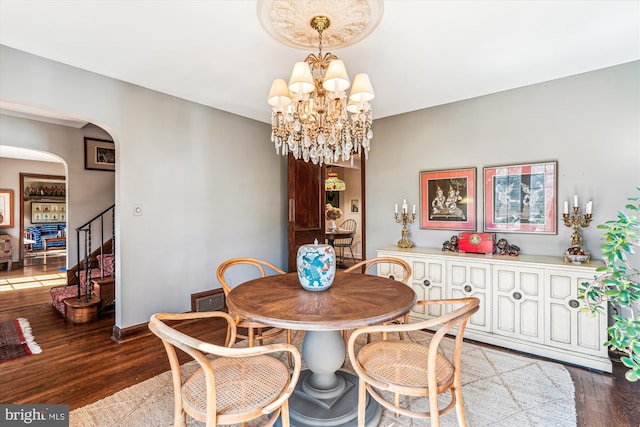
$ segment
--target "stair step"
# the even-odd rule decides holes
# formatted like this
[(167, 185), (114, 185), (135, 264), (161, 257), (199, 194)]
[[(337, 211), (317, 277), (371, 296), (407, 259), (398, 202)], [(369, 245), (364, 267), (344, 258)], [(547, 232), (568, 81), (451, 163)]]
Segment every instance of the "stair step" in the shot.
[(94, 294), (89, 300), (85, 302), (85, 298), (83, 297), (78, 301), (77, 297), (69, 298), (62, 300), (66, 307), (66, 316), (68, 320), (74, 323), (85, 323), (97, 320), (99, 307), (102, 299), (97, 295)]
[(103, 279), (96, 279), (92, 280), (96, 294), (99, 295), (102, 301), (100, 306), (100, 310), (102, 310), (109, 306), (113, 305), (115, 302), (115, 277), (106, 277)]

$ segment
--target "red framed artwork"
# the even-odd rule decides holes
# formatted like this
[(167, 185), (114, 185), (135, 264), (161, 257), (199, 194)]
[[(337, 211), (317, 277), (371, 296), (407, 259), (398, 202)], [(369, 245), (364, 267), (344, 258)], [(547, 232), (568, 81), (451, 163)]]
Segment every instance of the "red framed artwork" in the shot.
[(556, 207), (557, 175), (557, 162), (550, 162), (491, 167), (484, 167), (484, 231), (499, 232), (557, 234)]
[(427, 171), (420, 171), (420, 228), (429, 229), (476, 230), (476, 168)]

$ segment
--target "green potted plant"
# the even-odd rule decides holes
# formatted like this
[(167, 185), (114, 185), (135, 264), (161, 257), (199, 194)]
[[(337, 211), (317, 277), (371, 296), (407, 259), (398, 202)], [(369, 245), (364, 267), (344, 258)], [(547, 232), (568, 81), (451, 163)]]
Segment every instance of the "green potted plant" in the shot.
[(628, 198), (629, 202), (625, 207), (631, 214), (619, 211), (617, 220), (608, 221), (602, 225), (598, 225), (598, 229), (604, 230), (601, 247), (604, 262), (606, 266), (596, 269), (600, 274), (594, 281), (582, 283), (580, 288), (579, 297), (584, 301), (586, 306), (582, 309), (593, 315), (605, 312), (601, 302), (609, 302), (621, 310), (616, 314), (612, 314), (613, 323), (608, 329), (609, 340), (604, 344), (610, 348), (624, 353), (619, 359), (628, 369), (624, 376), (628, 381), (634, 382), (640, 379), (640, 320), (637, 319), (640, 305), (640, 273), (639, 266), (632, 265), (630, 258), (634, 253), (634, 247), (640, 246), (640, 197)]

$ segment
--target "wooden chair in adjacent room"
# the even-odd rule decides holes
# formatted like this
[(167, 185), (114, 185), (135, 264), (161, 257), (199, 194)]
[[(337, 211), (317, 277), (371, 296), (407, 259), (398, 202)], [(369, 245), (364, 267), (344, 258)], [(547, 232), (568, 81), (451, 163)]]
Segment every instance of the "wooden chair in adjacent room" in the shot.
[[(462, 397), (460, 366), (464, 332), (469, 319), (479, 308), (479, 298), (472, 297), (446, 300), (421, 300), (416, 305), (451, 305), (452, 309), (449, 313), (435, 318), (415, 323), (375, 325), (356, 329), (350, 336), (347, 347), (349, 359), (359, 379), (358, 404), (358, 426), (364, 426), (367, 393), (389, 411), (408, 417), (424, 419), (430, 418), (430, 426), (440, 426), (440, 416), (446, 414), (455, 407), (459, 425), (467, 426)], [(419, 331), (424, 329), (437, 330), (426, 344), (413, 340), (384, 340), (367, 343), (356, 352), (356, 341), (362, 334), (401, 332), (408, 336), (410, 331)], [(402, 399), (402, 407), (400, 396), (419, 397), (428, 397), (429, 410), (421, 410), (407, 406), (408, 399)], [(439, 348), (442, 340), (447, 333), (451, 333), (455, 327), (457, 335), (453, 339), (453, 348), (448, 356)], [(438, 395), (449, 391), (451, 398), (450, 402), (440, 410), (438, 404)], [(394, 395), (392, 402), (384, 397), (383, 392), (390, 392)]]
[[(243, 423), (264, 416), (266, 426), (273, 426), (280, 416), (282, 426), (290, 426), (288, 400), (293, 391), (300, 375), (301, 359), (299, 351), (292, 345), (283, 343), (247, 348), (232, 348), (236, 338), (235, 320), (225, 312), (190, 312), (181, 314), (159, 313), (152, 315), (148, 326), (153, 333), (162, 339), (171, 366), (174, 401), (174, 427), (185, 426), (187, 415), (209, 426)], [(220, 318), (227, 322), (229, 340), (222, 346), (205, 342), (181, 332), (166, 323), (179, 321)], [(198, 368), (189, 375), (182, 375), (176, 348), (185, 352), (198, 363)], [(291, 372), (284, 362), (276, 357), (287, 351), (294, 362)]]
[[(262, 277), (275, 274), (286, 274), (283, 270), (266, 261), (253, 258), (233, 258), (222, 263), (218, 266), (216, 274), (218, 280), (221, 285), (226, 297), (230, 293), (233, 288), (230, 277), (230, 270), (239, 275), (244, 272), (242, 283), (257, 277), (256, 274)], [(265, 339), (273, 338), (282, 333), (286, 333), (287, 337), (287, 343), (291, 345), (292, 339), (290, 330), (274, 328), (264, 324), (237, 317), (237, 327), (247, 329), (246, 334), (237, 333), (237, 337), (241, 339), (248, 339), (248, 347), (253, 347), (255, 340), (262, 344)], [(234, 313), (229, 314), (235, 317)]]
[[(391, 271), (389, 275), (389, 278), (400, 281), (405, 284), (408, 284), (412, 274), (411, 266), (405, 261), (401, 259), (392, 257), (377, 257), (361, 261), (343, 271), (350, 273), (350, 272), (368, 274), (374, 273), (371, 271), (373, 267), (380, 268), (381, 264), (389, 265)], [(404, 323), (408, 322), (409, 313), (403, 317), (395, 320), (394, 323)], [(343, 331), (343, 336), (346, 346), (347, 338), (347, 331)], [(398, 267), (401, 271), (396, 274), (394, 267)], [(386, 334), (383, 334), (383, 339), (387, 338)], [(401, 277), (397, 278), (398, 273)], [(369, 342), (369, 338), (368, 336), (367, 342)], [(400, 338), (403, 338), (401, 333)]]
[(353, 233), (349, 237), (345, 238), (339, 238), (334, 240), (334, 247), (338, 253), (338, 260), (344, 264), (345, 258), (345, 250), (348, 249), (351, 255), (353, 263), (357, 262), (356, 261), (352, 249), (355, 233), (357, 225), (356, 221), (352, 219), (348, 219), (342, 223), (339, 227), (340, 230), (349, 231)]

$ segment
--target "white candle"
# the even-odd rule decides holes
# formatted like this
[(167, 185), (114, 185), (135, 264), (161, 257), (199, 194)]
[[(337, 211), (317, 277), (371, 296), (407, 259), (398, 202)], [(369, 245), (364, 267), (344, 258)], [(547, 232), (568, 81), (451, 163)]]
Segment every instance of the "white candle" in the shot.
[(416, 210), (416, 206), (414, 203), (413, 208), (413, 213), (415, 216)]
[(403, 213), (407, 213), (407, 208), (406, 199), (403, 200), (403, 205), (402, 207)]
[(569, 211), (568, 206), (568, 201), (564, 201), (564, 206), (563, 213), (568, 214)]
[(574, 201), (573, 205), (574, 207), (578, 207), (579, 206), (578, 203), (578, 196), (576, 195), (574, 195)]
[(586, 214), (591, 214), (592, 212), (592, 201), (588, 201), (586, 205)]
[(395, 207), (395, 212), (397, 215), (398, 211), (398, 205), (396, 202)]

